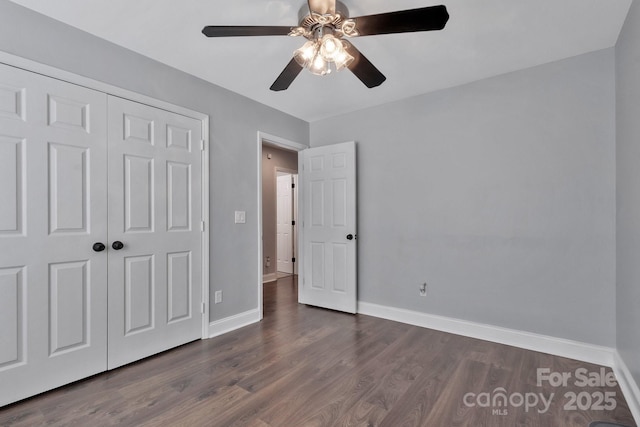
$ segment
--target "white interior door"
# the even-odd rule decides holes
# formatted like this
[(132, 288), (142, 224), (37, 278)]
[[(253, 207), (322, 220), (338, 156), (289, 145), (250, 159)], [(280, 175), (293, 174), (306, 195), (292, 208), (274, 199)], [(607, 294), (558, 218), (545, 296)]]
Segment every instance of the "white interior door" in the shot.
[(97, 252), (92, 249), (95, 242), (106, 242), (107, 233), (106, 180), (106, 95), (98, 92), (0, 64), (0, 406), (106, 370), (107, 334), (107, 250)]
[(355, 142), (339, 144), (308, 149), (300, 152), (302, 168), (299, 168), (304, 210), (301, 256), (304, 263), (302, 274), (302, 279), (299, 283), (299, 302), (307, 304), (352, 313), (356, 313), (357, 283), (356, 257), (357, 253), (356, 236), (356, 161)]
[[(201, 264), (201, 122), (197, 120), (119, 98), (109, 97), (109, 286), (109, 339), (108, 364), (110, 369), (194, 340), (201, 338), (202, 271)], [(119, 241), (123, 247), (117, 250)]]
[(293, 274), (293, 262), (292, 264), (293, 253), (292, 212), (292, 174), (278, 172), (277, 177), (277, 236), (277, 272)]
[(298, 275), (299, 254), (298, 245), (298, 228), (299, 224), (298, 215), (298, 209), (299, 180), (297, 174), (293, 174), (293, 225), (293, 258), (296, 260), (293, 264), (293, 274)]

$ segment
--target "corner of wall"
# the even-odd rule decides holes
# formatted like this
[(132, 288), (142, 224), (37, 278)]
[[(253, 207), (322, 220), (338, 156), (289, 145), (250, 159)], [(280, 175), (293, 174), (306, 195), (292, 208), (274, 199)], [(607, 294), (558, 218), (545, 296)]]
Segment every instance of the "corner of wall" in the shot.
[(618, 352), (616, 350), (614, 357), (614, 371), (617, 380), (628, 404), (632, 414), (636, 422), (640, 422), (640, 388), (636, 382), (628, 367)]

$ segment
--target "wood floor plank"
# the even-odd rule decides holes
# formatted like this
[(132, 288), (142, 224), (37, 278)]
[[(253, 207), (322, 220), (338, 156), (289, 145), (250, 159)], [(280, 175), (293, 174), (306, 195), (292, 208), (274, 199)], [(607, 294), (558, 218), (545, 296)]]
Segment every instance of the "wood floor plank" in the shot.
[[(415, 380), (428, 366), (428, 362), (425, 357), (425, 349), (435, 350), (434, 346), (423, 340), (424, 336), (418, 328), (413, 328), (386, 351), (386, 361), (383, 353), (371, 362), (371, 366), (365, 368), (360, 375), (367, 375), (367, 369), (373, 369), (377, 375), (373, 375), (374, 381), (372, 386), (362, 394), (353, 394), (352, 408), (342, 413), (335, 425), (357, 425), (361, 423), (368, 425), (378, 425), (396, 403), (400, 399)], [(380, 410), (371, 410), (375, 408)]]
[[(579, 368), (598, 373), (601, 367), (568, 359), (365, 316), (344, 314), (298, 304), (296, 278), (291, 276), (264, 286), (264, 321), (212, 339), (197, 341), (146, 359), (0, 409), (0, 426), (155, 426), (272, 427), (389, 426), (467, 427), (536, 426), (586, 427), (593, 420), (621, 423), (632, 427), (636, 426), (619, 387), (578, 387), (572, 382), (563, 387), (537, 384), (537, 368), (547, 368), (554, 373), (573, 372)], [(493, 407), (466, 404), (464, 398), (467, 393), (492, 395), (496, 389), (510, 394), (543, 393), (556, 395), (545, 413), (512, 405)], [(611, 410), (567, 410), (565, 393), (614, 393), (616, 407)]]
[[(269, 405), (263, 405), (260, 409), (260, 418), (272, 425), (288, 425), (285, 423), (297, 423), (296, 412), (305, 411), (309, 407), (308, 400), (316, 394), (318, 390), (344, 378), (346, 373), (364, 360), (368, 360), (385, 349), (388, 343), (384, 340), (378, 339), (377, 335), (370, 332), (355, 334), (351, 331), (340, 330), (336, 334), (336, 340), (330, 345), (321, 345), (315, 348), (313, 355), (308, 358), (306, 365), (307, 369), (296, 372), (293, 378), (294, 386), (287, 389), (278, 389), (277, 394), (278, 398)], [(391, 330), (396, 331), (398, 327), (391, 325), (386, 325), (379, 331)], [(350, 344), (346, 346), (340, 344), (340, 340), (337, 336), (344, 338)], [(270, 393), (265, 393), (265, 398), (269, 398)], [(346, 332), (346, 336), (341, 335)]]
[(236, 402), (246, 399), (250, 393), (238, 386), (230, 386), (220, 390), (216, 394), (214, 399), (203, 400), (197, 397), (193, 397), (187, 401), (183, 401), (180, 405), (173, 405), (166, 411), (138, 424), (141, 427), (145, 426), (152, 427), (159, 425), (166, 425), (177, 426), (182, 425), (189, 426), (208, 425), (213, 425), (218, 416), (218, 414)]
[(400, 426), (422, 426), (423, 420), (427, 417), (458, 367), (461, 355), (457, 338), (452, 339), (445, 341), (443, 346), (436, 351), (428, 353), (428, 368), (414, 381), (405, 394), (391, 409), (380, 425), (389, 427)]

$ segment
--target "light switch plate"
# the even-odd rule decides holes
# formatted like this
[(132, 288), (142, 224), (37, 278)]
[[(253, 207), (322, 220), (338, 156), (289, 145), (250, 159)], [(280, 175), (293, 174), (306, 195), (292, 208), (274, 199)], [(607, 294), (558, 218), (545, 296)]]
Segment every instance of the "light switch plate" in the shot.
[(244, 211), (235, 211), (235, 223), (238, 224), (242, 224), (246, 223), (246, 212)]

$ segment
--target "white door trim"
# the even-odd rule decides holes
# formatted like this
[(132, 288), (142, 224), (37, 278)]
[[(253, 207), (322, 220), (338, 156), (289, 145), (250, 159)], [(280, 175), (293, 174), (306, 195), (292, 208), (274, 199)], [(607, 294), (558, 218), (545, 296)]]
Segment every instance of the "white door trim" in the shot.
[[(257, 202), (258, 210), (257, 233), (258, 250), (257, 269), (258, 275), (257, 286), (259, 319), (263, 320), (263, 234), (262, 219), (263, 215), (262, 202), (262, 144), (266, 142), (271, 145), (281, 148), (298, 152), (308, 148), (306, 145), (263, 132), (259, 131), (257, 133), (257, 190), (258, 198)], [(298, 242), (301, 242), (302, 228), (298, 227)], [(298, 216), (301, 217), (302, 207), (297, 200), (298, 206)], [(300, 265), (298, 265), (298, 274), (302, 274)], [(302, 255), (299, 251), (299, 258), (302, 259)]]
[(203, 113), (173, 104), (83, 76), (5, 52), (0, 51), (0, 63), (32, 72), (94, 90), (179, 114), (196, 119), (202, 122), (203, 148), (202, 153), (202, 220), (204, 224), (202, 235), (202, 295), (203, 299), (202, 334), (203, 339), (209, 338), (209, 226), (209, 116)]

